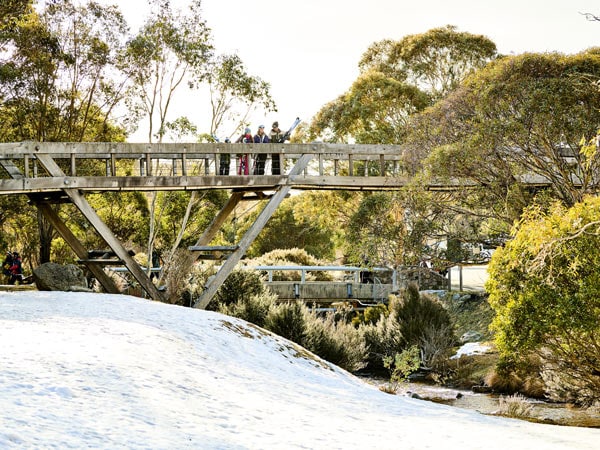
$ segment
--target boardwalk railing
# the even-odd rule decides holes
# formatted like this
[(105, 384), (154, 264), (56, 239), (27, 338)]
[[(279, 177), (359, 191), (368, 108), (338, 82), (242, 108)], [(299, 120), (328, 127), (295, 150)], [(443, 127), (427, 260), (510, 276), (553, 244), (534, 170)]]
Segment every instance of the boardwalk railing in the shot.
[[(407, 183), (407, 178), (401, 169), (402, 147), (397, 145), (350, 145), (317, 143), (311, 144), (256, 144), (192, 143), (170, 144), (94, 143), (51, 143), (24, 142), (0, 144), (0, 163), (11, 162), (23, 176), (17, 183), (9, 173), (0, 174), (0, 194), (9, 193), (58, 190), (66, 187), (93, 190), (138, 190), (228, 188), (243, 186), (258, 187), (285, 183), (301, 189), (337, 188), (344, 189), (367, 189), (396, 188)], [(38, 160), (41, 154), (46, 155), (58, 162), (66, 177), (50, 177)], [(302, 155), (312, 155), (312, 160), (303, 173), (282, 182), (287, 172)], [(268, 161), (264, 175), (253, 176), (253, 169), (258, 155), (266, 155)], [(275, 157), (281, 161), (281, 174), (272, 174), (271, 162)], [(240, 167), (240, 162), (247, 158), (249, 169), (247, 175)], [(222, 166), (227, 168), (228, 175), (222, 174)]]
[[(280, 266), (254, 266), (246, 268), (268, 273), (266, 284), (281, 301), (298, 300), (310, 303), (327, 304), (342, 301), (353, 304), (358, 308), (381, 302), (386, 301), (391, 293), (398, 292), (397, 275), (395, 270), (387, 268), (364, 268), (353, 266), (305, 266), (284, 265)], [(277, 272), (294, 272), (299, 274), (299, 280), (291, 281), (278, 281), (274, 279)], [(318, 273), (339, 274), (330, 281), (324, 281), (310, 280), (311, 276)]]

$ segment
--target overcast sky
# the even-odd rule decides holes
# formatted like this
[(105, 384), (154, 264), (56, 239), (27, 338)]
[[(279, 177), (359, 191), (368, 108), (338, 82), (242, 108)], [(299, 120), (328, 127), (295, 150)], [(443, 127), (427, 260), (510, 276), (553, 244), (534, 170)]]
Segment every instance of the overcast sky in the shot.
[[(298, 116), (307, 121), (325, 104), (346, 91), (358, 75), (357, 62), (370, 44), (383, 39), (399, 40), (406, 35), (425, 32), (436, 27), (454, 25), (461, 31), (485, 35), (495, 42), (500, 53), (517, 54), (525, 52), (551, 52), (576, 53), (590, 47), (600, 45), (600, 22), (587, 21), (581, 13), (588, 12), (600, 15), (600, 2), (595, 0), (374, 0), (359, 2), (344, 0), (202, 0), (204, 16), (213, 33), (217, 53), (238, 53), (251, 73), (270, 83), (272, 93), (280, 112), (255, 119), (270, 123), (277, 117), (284, 127)], [(176, 102), (179, 108), (202, 129), (207, 128), (206, 115), (209, 105), (198, 96), (186, 94)], [(146, 0), (128, 0), (120, 5), (135, 30), (140, 23), (147, 6)], [(182, 7), (188, 4), (188, 0), (172, 0), (172, 5)], [(101, 0), (106, 3), (115, 3), (110, 0)]]

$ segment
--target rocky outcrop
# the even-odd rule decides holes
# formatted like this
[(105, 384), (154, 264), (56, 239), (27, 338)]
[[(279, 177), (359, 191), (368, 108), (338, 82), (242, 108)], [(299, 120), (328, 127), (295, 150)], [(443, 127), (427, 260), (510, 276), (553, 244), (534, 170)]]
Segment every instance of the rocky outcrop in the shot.
[(87, 286), (87, 281), (82, 270), (74, 264), (63, 265), (49, 262), (45, 263), (33, 270), (33, 278), (38, 290), (47, 291), (90, 291)]

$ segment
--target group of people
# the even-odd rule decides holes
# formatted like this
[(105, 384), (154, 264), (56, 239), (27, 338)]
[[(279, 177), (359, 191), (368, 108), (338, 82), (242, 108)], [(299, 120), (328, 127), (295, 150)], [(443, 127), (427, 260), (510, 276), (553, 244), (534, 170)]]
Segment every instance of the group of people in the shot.
[[(290, 137), (280, 129), (277, 121), (274, 121), (268, 135), (266, 134), (264, 125), (259, 125), (256, 134), (252, 135), (251, 129), (246, 127), (243, 134), (236, 140), (236, 143), (282, 143)], [(254, 166), (252, 170), (252, 175), (264, 175), (268, 154), (264, 153), (257, 153), (254, 158)], [(249, 154), (238, 154), (237, 175), (249, 175), (251, 170)], [(229, 154), (221, 154), (219, 173), (221, 175), (229, 175), (230, 158)], [(280, 154), (271, 154), (272, 166), (272, 175), (281, 175), (281, 163)], [(227, 138), (224, 142), (228, 143), (230, 142)]]
[(2, 264), (3, 274), (5, 275), (7, 284), (14, 285), (22, 282), (23, 280), (21, 257), (17, 251), (12, 252), (8, 251)]

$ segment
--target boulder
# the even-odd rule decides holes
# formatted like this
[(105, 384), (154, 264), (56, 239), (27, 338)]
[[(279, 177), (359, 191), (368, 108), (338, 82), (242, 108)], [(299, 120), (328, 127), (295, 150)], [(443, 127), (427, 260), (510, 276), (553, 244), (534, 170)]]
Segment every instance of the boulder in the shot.
[(467, 331), (460, 337), (460, 341), (462, 344), (475, 342), (479, 342), (483, 339), (483, 335), (481, 333), (474, 331)]
[(37, 289), (43, 291), (90, 291), (87, 285), (87, 281), (82, 270), (75, 265), (71, 264), (63, 265), (50, 262), (41, 265), (33, 270), (33, 276)]

